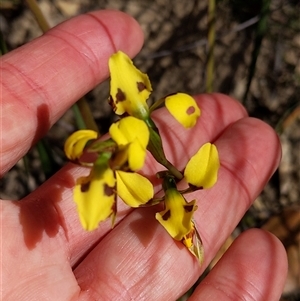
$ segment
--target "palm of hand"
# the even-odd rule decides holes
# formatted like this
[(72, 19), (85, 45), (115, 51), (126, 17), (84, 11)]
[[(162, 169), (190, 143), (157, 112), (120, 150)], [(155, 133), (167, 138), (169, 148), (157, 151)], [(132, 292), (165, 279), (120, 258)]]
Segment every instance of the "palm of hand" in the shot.
[[(133, 210), (119, 206), (117, 225), (112, 231), (108, 220), (95, 231), (86, 233), (80, 226), (75, 206), (72, 200), (72, 190), (76, 178), (86, 174), (86, 169), (68, 164), (42, 186), (20, 202), (3, 201), (1, 205), (2, 245), (1, 251), (2, 297), (7, 300), (174, 300), (184, 293), (197, 279), (258, 194), (278, 165), (280, 154), (279, 142), (274, 132), (263, 122), (248, 117), (241, 105), (226, 96), (215, 94), (196, 97), (202, 111), (201, 122), (187, 134), (165, 116), (164, 110), (158, 111), (155, 117), (167, 144), (166, 149), (169, 159), (181, 168), (199, 147), (206, 141), (213, 141), (219, 149), (221, 161), (220, 175), (217, 185), (211, 190), (192, 193), (191, 198), (197, 198), (199, 206), (195, 216), (203, 241), (205, 252), (205, 262), (200, 268), (193, 257), (178, 243), (173, 241), (155, 219), (152, 208)], [(1, 153), (1, 174), (5, 173), (38, 140), (72, 103), (107, 76), (107, 61), (110, 54), (120, 48), (132, 56), (141, 48), (142, 34), (135, 21), (121, 13), (106, 11), (80, 16), (57, 27), (44, 36), (1, 58), (3, 107)], [(208, 276), (197, 288), (189, 300), (232, 300), (244, 297), (245, 300), (274, 300), (280, 296), (286, 270), (285, 252), (279, 242), (270, 234), (257, 230), (251, 230), (240, 236)], [(145, 174), (155, 174), (157, 167), (148, 157), (144, 170)], [(35, 60), (30, 59), (35, 52)]]

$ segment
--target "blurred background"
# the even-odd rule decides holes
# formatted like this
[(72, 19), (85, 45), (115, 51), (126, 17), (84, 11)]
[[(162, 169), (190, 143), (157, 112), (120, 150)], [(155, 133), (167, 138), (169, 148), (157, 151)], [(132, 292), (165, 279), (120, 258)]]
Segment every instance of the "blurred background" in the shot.
[[(135, 17), (145, 32), (145, 43), (143, 49), (134, 60), (135, 64), (150, 77), (154, 91), (149, 102), (167, 94), (179, 91), (194, 94), (214, 91), (228, 94), (243, 103), (251, 116), (262, 119), (276, 129), (282, 143), (283, 155), (280, 166), (266, 187), (221, 249), (212, 266), (240, 232), (252, 227), (261, 227), (272, 232), (280, 238), (286, 247), (290, 268), (284, 292), (281, 300), (300, 300), (300, 97), (300, 2), (296, 0), (221, 0), (215, 1), (185, 0), (110, 0), (42, 0), (36, 2), (51, 27), (69, 18), (89, 11), (108, 8), (121, 10)], [(0, 197), (6, 199), (20, 199), (41, 184), (66, 162), (62, 151), (65, 138), (77, 129), (74, 112), (70, 109), (53, 127), (44, 139), (42, 144), (37, 145), (0, 180)], [(42, 31), (26, 1), (10, 0), (1, 0), (0, 9), (1, 42), (5, 42), (8, 52), (41, 35)], [(114, 117), (108, 104), (109, 86), (107, 80), (85, 95), (101, 133), (106, 132)], [(185, 300), (186, 295), (180, 299)]]

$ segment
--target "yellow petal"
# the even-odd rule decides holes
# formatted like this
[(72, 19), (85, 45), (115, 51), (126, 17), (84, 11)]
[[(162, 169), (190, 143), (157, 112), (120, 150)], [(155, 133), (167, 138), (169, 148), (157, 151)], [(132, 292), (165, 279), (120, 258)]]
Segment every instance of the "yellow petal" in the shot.
[(88, 141), (92, 140), (97, 138), (98, 134), (98, 133), (92, 130), (79, 130), (70, 135), (66, 141), (64, 147), (64, 151), (68, 159), (73, 160), (77, 159), (81, 156), (86, 145)]
[(152, 183), (148, 179), (137, 173), (131, 173), (120, 171), (116, 171), (117, 187), (117, 193), (124, 202), (128, 205), (132, 207), (138, 207), (146, 203), (153, 198), (154, 192)]
[(152, 90), (148, 76), (137, 69), (131, 60), (125, 53), (119, 51), (112, 55), (109, 60), (109, 66), (111, 78), (110, 91), (111, 104), (116, 114), (121, 115), (125, 113), (143, 119), (148, 116), (148, 106), (146, 102)]
[(101, 170), (100, 171), (93, 169), (88, 177), (84, 178), (79, 178), (74, 189), (74, 200), (77, 204), (77, 208), (82, 226), (86, 230), (91, 231), (97, 228), (99, 223), (107, 218), (114, 212), (115, 200), (115, 180), (113, 171), (111, 169)]
[(146, 155), (146, 149), (142, 147), (142, 145), (137, 141), (132, 143), (131, 143), (128, 149), (128, 164), (131, 171), (135, 171), (140, 170), (143, 166), (145, 161)]
[(218, 153), (218, 151), (215, 145), (210, 143), (205, 143), (199, 150), (189, 161), (187, 164), (184, 172), (184, 176), (187, 182), (197, 187), (210, 188), (216, 183), (220, 164)]
[(149, 131), (147, 126), (144, 121), (143, 121), (131, 116), (128, 116), (114, 123), (110, 127), (109, 132), (113, 140), (120, 146), (125, 145), (134, 141), (138, 139), (141, 145), (146, 148), (149, 140)]
[(176, 93), (165, 98), (165, 103), (166, 107), (173, 117), (186, 128), (190, 128), (194, 126), (196, 124), (197, 120), (200, 115), (200, 110), (197, 104), (194, 99), (194, 98), (187, 94), (183, 93)]
[(125, 137), (123, 133), (120, 129), (120, 121), (124, 120), (122, 119), (119, 121), (111, 124), (111, 125), (109, 129), (109, 133), (111, 137), (119, 146), (122, 145), (126, 145), (128, 143), (128, 139)]
[[(111, 125), (109, 132), (112, 138), (118, 145), (121, 151), (126, 152), (127, 159), (129, 166), (132, 171), (135, 171), (143, 167), (146, 155), (146, 151), (147, 145), (149, 141), (149, 130), (145, 122), (134, 117), (130, 116), (121, 119), (121, 120)], [(124, 155), (120, 157), (124, 158)]]
[(165, 197), (165, 210), (156, 214), (156, 218), (172, 237), (177, 240), (181, 240), (191, 231), (193, 226), (192, 222), (192, 218), (194, 211), (198, 208), (195, 204), (196, 201), (194, 200), (189, 203), (187, 203), (183, 196), (175, 189), (167, 189)]

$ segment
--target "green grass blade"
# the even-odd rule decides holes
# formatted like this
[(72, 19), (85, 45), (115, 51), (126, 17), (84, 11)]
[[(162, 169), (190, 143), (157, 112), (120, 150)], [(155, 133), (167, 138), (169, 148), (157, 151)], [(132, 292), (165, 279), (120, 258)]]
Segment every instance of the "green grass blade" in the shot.
[(209, 0), (208, 9), (208, 55), (206, 69), (206, 92), (209, 93), (213, 92), (214, 70), (214, 56), (215, 38), (216, 36), (215, 23), (216, 18), (215, 14), (216, 8), (216, 4), (215, 0)]
[(263, 0), (261, 9), (258, 24), (257, 22), (255, 33), (254, 46), (251, 57), (251, 63), (250, 63), (248, 76), (246, 88), (243, 98), (243, 102), (245, 102), (247, 98), (250, 89), (251, 83), (255, 73), (256, 67), (257, 59), (259, 55), (263, 39), (266, 33), (267, 29), (267, 24), (270, 6), (270, 0)]
[(1, 30), (0, 32), (0, 49), (1, 53), (0, 56), (6, 54), (8, 51), (7, 46), (4, 39), (2, 32)]
[(50, 178), (59, 168), (59, 167), (55, 160), (54, 159), (51, 147), (47, 144), (45, 140), (40, 140), (37, 144), (36, 146), (39, 154), (39, 158), (41, 163), (42, 169), (44, 173), (46, 179)]

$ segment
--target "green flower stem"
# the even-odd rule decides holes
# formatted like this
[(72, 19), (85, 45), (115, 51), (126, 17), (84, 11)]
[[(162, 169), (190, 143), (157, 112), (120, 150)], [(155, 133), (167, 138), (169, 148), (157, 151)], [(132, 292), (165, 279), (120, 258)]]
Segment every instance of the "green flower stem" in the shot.
[(166, 175), (163, 180), (162, 186), (164, 191), (171, 190), (169, 189), (173, 189), (177, 190), (177, 187), (176, 182), (173, 176), (167, 175)]
[(99, 133), (99, 130), (97, 125), (94, 119), (90, 108), (85, 98), (83, 97), (77, 101), (77, 103), (78, 107), (81, 114), (82, 118), (84, 121), (87, 128), (95, 131)]
[(148, 126), (150, 134), (149, 144), (148, 144), (147, 148), (156, 160), (158, 162), (164, 166), (180, 181), (183, 177), (182, 173), (174, 166), (168, 161), (166, 157), (163, 149), (161, 137), (160, 138), (159, 132), (156, 126), (150, 117), (149, 118), (145, 120), (145, 121)]
[(95, 170), (101, 174), (108, 168), (109, 168), (109, 161), (112, 155), (112, 153), (110, 152), (104, 152), (100, 153), (95, 163), (94, 162)]
[(149, 114), (151, 114), (153, 111), (158, 109), (164, 106), (165, 102), (165, 98), (166, 97), (162, 98), (156, 101), (150, 106), (149, 110)]

